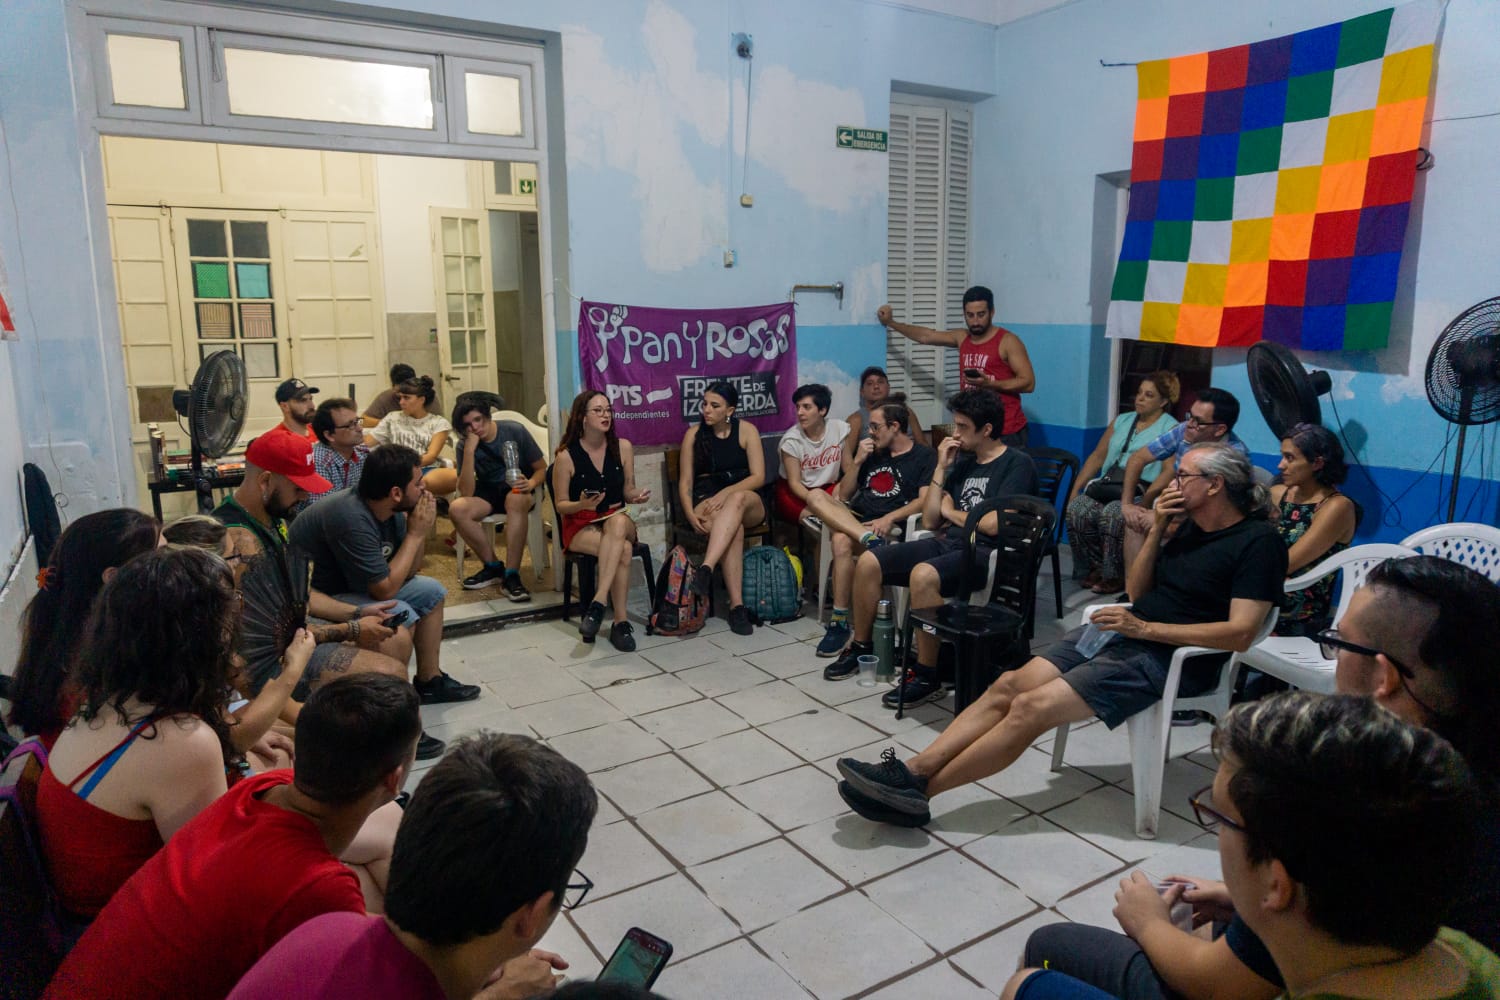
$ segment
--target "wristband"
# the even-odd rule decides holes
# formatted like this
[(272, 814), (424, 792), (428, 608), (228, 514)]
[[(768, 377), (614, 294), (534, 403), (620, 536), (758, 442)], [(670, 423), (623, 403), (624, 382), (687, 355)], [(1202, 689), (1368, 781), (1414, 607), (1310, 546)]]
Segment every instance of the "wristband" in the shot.
[(352, 619), (349, 623), (349, 641), (353, 642), (357, 642), (360, 634), (361, 625), (358, 619)]

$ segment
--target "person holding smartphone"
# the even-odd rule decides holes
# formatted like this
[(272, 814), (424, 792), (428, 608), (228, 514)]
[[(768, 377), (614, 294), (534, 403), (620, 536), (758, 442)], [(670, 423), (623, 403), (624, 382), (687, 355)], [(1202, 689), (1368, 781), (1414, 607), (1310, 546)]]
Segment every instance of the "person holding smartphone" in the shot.
[(592, 644), (601, 626), (607, 602), (613, 606), (613, 623), (609, 636), (612, 646), (627, 653), (637, 648), (627, 613), (630, 565), (637, 537), (636, 525), (623, 508), (626, 503), (644, 503), (650, 496), (649, 490), (640, 490), (635, 483), (632, 444), (616, 435), (611, 404), (604, 392), (584, 391), (575, 398), (561, 443), (556, 451), (552, 474), (552, 485), (564, 549), (597, 558), (597, 588), (580, 621), (580, 637)]

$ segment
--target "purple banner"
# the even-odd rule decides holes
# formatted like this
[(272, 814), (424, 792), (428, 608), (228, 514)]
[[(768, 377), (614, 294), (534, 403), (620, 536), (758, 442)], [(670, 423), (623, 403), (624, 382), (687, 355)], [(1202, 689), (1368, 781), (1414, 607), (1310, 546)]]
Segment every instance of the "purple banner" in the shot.
[(741, 392), (737, 415), (751, 420), (762, 433), (785, 431), (795, 421), (791, 396), (796, 384), (795, 318), (792, 303), (725, 309), (666, 309), (583, 301), (580, 305), (578, 328), (579, 350), (584, 387), (607, 393), (614, 410), (619, 434), (639, 446), (679, 444), (688, 425), (698, 420), (700, 400), (706, 387), (719, 379), (732, 382)]

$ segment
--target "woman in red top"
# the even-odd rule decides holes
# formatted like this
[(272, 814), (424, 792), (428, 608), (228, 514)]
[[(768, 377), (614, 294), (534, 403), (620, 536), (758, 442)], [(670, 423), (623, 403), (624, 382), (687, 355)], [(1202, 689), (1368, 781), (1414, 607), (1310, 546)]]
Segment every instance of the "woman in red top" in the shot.
[[(64, 908), (74, 916), (91, 920), (117, 890), (170, 836), (226, 790), (226, 763), (234, 757), (225, 710), (240, 603), (230, 568), (218, 555), (196, 548), (165, 548), (138, 557), (119, 569), (102, 590), (74, 661), (74, 674), (83, 694), (79, 715), (58, 737), (37, 789), (37, 820), (49, 876)], [(300, 675), (315, 644), (301, 629), (285, 656), (284, 670)]]
[(97, 595), (118, 567), (130, 559), (158, 547), (161, 528), (154, 518), (133, 509), (119, 508), (88, 514), (71, 524), (55, 543), (47, 567), (38, 576), (38, 591), (25, 610), (21, 646), (12, 679), (9, 723), (38, 738), (50, 749), (78, 706), (79, 692), (67, 675), (83, 634), (83, 628)]

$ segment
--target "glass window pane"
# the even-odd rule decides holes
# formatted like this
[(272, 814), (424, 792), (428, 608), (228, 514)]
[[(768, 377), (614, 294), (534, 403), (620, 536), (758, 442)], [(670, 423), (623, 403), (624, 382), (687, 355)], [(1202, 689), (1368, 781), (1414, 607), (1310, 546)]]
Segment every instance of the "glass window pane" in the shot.
[(239, 304), (240, 315), (241, 337), (248, 339), (273, 339), (275, 335), (273, 311), (272, 304), (268, 302), (248, 302)]
[(512, 178), (511, 163), (507, 161), (492, 161), (494, 193), (500, 195), (512, 195)]
[(472, 291), (480, 291), (483, 287), (481, 264), (481, 258), (477, 257), (464, 257), (466, 287)]
[(507, 136), (518, 136), (522, 134), (521, 92), (520, 80), (515, 77), (465, 72), (465, 82), (468, 132)]
[(479, 254), (479, 225), (477, 220), (471, 219), (461, 219), (463, 239), (463, 252), (471, 254)]
[(482, 294), (470, 294), (466, 296), (468, 300), (468, 320), (466, 325), (470, 327), (484, 327), (484, 317), (483, 298)]
[(228, 257), (223, 220), (188, 219), (189, 255), (195, 257)]
[(264, 263), (235, 263), (238, 298), (263, 299), (271, 297), (269, 275), (269, 265)]
[(231, 221), (230, 226), (234, 252), (234, 256), (241, 258), (259, 258), (266, 259), (270, 258), (267, 222)]
[(247, 378), (275, 378), (280, 377), (277, 361), (277, 347), (275, 343), (242, 344), (243, 357), (245, 362)]
[(442, 239), (442, 249), (446, 252), (455, 253), (461, 251), (458, 229), (458, 219), (449, 217), (441, 219)]
[(444, 258), (444, 274), (445, 290), (456, 291), (463, 291), (463, 274), (461, 266), (462, 257), (447, 254)]
[(229, 298), (229, 267), (227, 263), (193, 262), (194, 290), (195, 298)]
[(467, 344), (467, 335), (465, 330), (450, 330), (450, 340), (451, 362), (456, 365), (468, 365)]
[(434, 118), (430, 69), (424, 67), (227, 47), (223, 50), (230, 110), (234, 114), (432, 130)]
[(478, 365), (486, 364), (486, 332), (482, 330), (471, 331), (470, 338), (472, 363)]
[(231, 338), (233, 334), (230, 304), (227, 303), (201, 302), (196, 304), (198, 335), (200, 339), (224, 339)]
[(455, 327), (464, 327), (464, 297), (460, 294), (447, 294), (448, 326)]
[(124, 105), (183, 109), (187, 108), (182, 71), (181, 45), (177, 39), (145, 37), (110, 33), (106, 38), (112, 94), (114, 103)]

